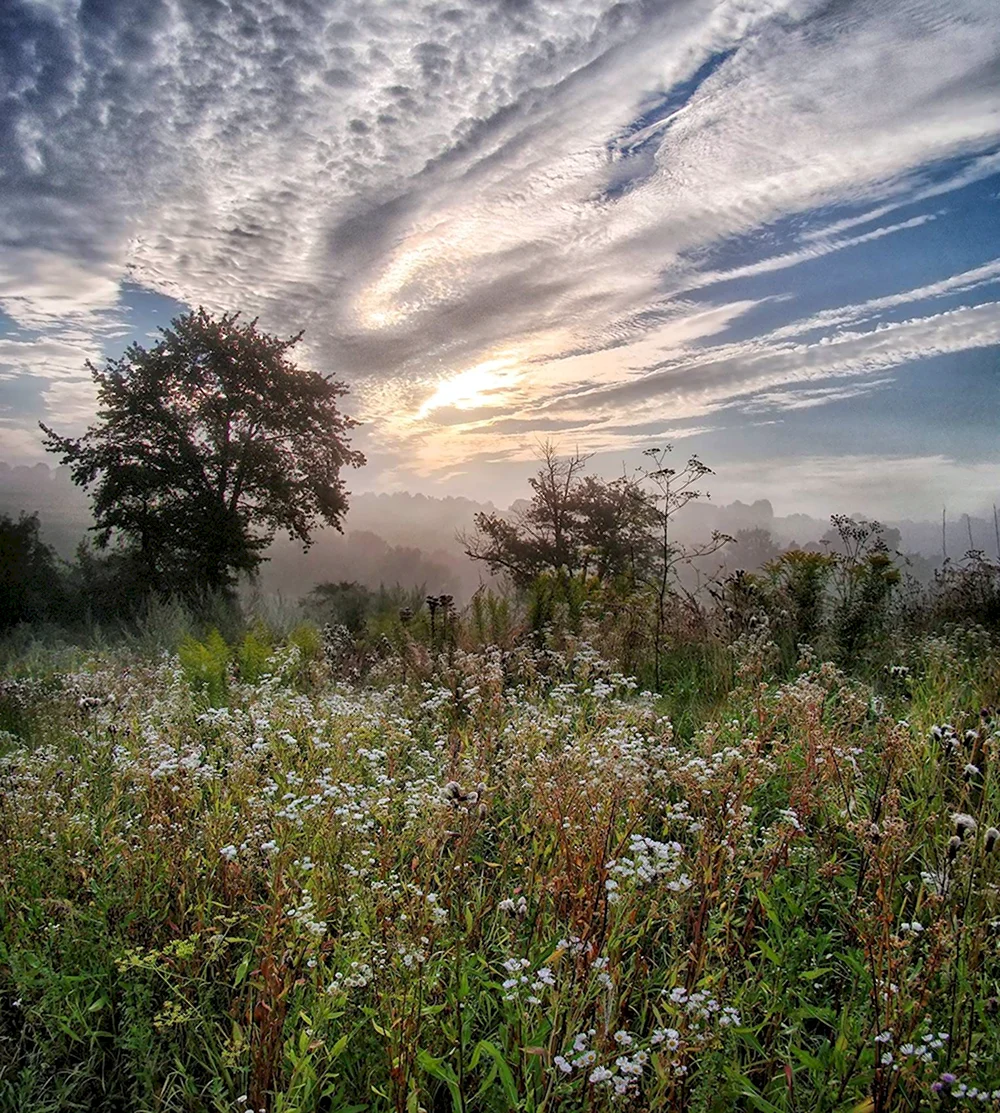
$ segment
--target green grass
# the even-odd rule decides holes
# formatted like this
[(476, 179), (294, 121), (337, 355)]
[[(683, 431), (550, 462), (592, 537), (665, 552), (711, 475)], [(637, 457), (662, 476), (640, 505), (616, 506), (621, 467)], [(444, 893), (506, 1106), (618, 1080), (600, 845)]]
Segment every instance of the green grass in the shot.
[[(986, 712), (998, 702), (998, 649), (983, 632), (957, 630), (899, 646), (900, 671), (873, 670), (867, 682), (815, 661), (777, 678), (765, 636), (676, 652), (665, 664), (665, 694), (645, 697), (589, 647), (450, 650), (435, 662), (416, 652), (379, 661), (364, 688), (342, 685), (329, 673), (314, 632), (300, 627), (275, 645), (261, 629), (228, 645), (218, 636), (189, 637), (178, 655), (143, 655), (138, 645), (80, 653), (34, 646), (8, 657), (0, 707), (0, 1110), (265, 1111), (556, 1113), (591, 1109), (819, 1112), (1000, 1106), (960, 1095), (961, 1086), (1000, 1090), (1000, 852), (988, 830), (1000, 821), (1000, 720)], [(978, 825), (952, 848), (953, 813), (969, 813)]]

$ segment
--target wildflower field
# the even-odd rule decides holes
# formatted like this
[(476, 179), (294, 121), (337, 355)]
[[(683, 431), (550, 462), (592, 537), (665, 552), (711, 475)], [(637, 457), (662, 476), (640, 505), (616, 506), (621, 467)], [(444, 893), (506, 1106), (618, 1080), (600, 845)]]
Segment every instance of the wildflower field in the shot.
[(259, 637), (228, 648), (219, 635), (175, 653), (52, 650), (9, 662), (0, 697), (0, 1110), (22, 1113), (63, 1110), (501, 1113), (600, 1110), (877, 1111), (1000, 1107), (1000, 788), (997, 647), (982, 630), (914, 638), (897, 663), (863, 681), (808, 656), (780, 679), (772, 673), (766, 628), (728, 647), (730, 689), (701, 718), (673, 728), (670, 698), (641, 692), (582, 639), (444, 651), (435, 662), (388, 654), (361, 683), (342, 680), (313, 632), (267, 646)]

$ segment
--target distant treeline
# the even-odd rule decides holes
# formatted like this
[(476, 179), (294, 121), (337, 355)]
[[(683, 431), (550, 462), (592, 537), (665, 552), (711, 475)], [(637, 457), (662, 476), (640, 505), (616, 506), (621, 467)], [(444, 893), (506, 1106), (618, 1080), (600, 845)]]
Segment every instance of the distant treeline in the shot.
[[(466, 499), (397, 492), (389, 494), (364, 493), (352, 495), (343, 535), (332, 529), (319, 529), (308, 552), (280, 535), (266, 552), (268, 560), (259, 573), (261, 589), (295, 598), (322, 582), (355, 581), (373, 590), (385, 583), (448, 592), (464, 603), (488, 576), (466, 556), (459, 535), (472, 527), (476, 513), (493, 513), (496, 507)], [(705, 502), (689, 505), (678, 518), (676, 537), (689, 543), (717, 531), (735, 538), (737, 543), (726, 553), (726, 564), (752, 571), (784, 549), (816, 547), (829, 532), (829, 522), (806, 515), (777, 516), (768, 499), (750, 504), (739, 502), (723, 505)], [(51, 468), (44, 464), (13, 467), (0, 461), (0, 513), (15, 520), (22, 514), (37, 514), (41, 539), (65, 559), (71, 559), (93, 523), (85, 494), (71, 482), (67, 468)], [(993, 519), (958, 515), (946, 519), (944, 536), (941, 520), (884, 522), (888, 548), (907, 554), (909, 572), (926, 584), (942, 561), (942, 549), (953, 562), (974, 548), (995, 559), (999, 556)], [(503, 514), (515, 513), (526, 501), (521, 499)]]

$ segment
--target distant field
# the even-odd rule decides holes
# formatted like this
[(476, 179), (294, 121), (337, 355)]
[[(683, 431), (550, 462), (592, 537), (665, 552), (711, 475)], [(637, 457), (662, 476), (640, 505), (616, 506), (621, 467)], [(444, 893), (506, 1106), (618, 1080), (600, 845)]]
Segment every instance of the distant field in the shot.
[(1000, 1106), (1000, 732), (997, 647), (976, 631), (916, 640), (906, 660), (871, 687), (827, 664), (807, 661), (782, 682), (769, 675), (767, 642), (747, 636), (733, 647), (735, 687), (709, 717), (674, 733), (665, 702), (640, 693), (585, 644), (443, 654), (434, 673), (404, 679), (391, 658), (361, 688), (336, 683), (313, 634), (270, 648), (209, 644), (156, 658), (132, 651), (42, 652), (9, 665), (0, 696), (0, 1101), (3, 1111), (495, 1111), (658, 1110), (863, 1111)]

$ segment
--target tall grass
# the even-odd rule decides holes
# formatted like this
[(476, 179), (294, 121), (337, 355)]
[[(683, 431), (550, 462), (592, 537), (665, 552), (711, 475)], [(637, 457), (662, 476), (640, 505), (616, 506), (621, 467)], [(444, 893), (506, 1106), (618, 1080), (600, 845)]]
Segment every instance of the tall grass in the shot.
[[(1000, 833), (997, 646), (982, 630), (915, 639), (898, 665), (868, 685), (806, 655), (784, 680), (766, 625), (724, 649), (676, 656), (664, 698), (641, 693), (578, 635), (472, 650), (449, 642), (433, 661), (419, 646), (382, 658), (365, 687), (343, 684), (325, 666), (315, 632), (190, 635), (179, 655), (104, 648), (73, 659), (31, 650), (0, 691), (0, 1110), (33, 1113), (61, 1110), (200, 1111), (570, 1111), (599, 1109), (817, 1111), (1000, 1107)], [(484, 604), (479, 622), (507, 627), (509, 616)]]

